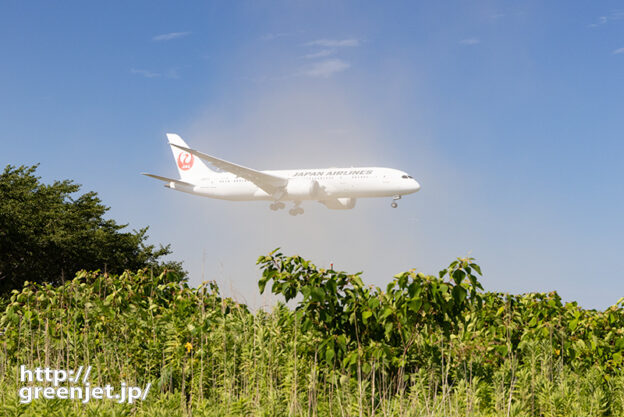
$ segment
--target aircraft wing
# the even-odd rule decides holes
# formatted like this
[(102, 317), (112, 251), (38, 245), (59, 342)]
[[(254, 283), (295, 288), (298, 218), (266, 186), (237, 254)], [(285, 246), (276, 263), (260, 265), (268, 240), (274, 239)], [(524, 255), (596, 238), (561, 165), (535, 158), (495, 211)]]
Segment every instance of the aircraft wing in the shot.
[(269, 174), (259, 171), (226, 161), (190, 148), (185, 147), (170, 143), (170, 145), (178, 148), (184, 151), (194, 155), (210, 163), (216, 167), (234, 174), (251, 182), (269, 194), (274, 194), (287, 185), (288, 179), (277, 175)]
[(195, 184), (175, 179), (173, 179), (153, 174), (146, 173), (142, 173), (140, 174), (145, 175), (156, 179), (162, 181), (169, 183), (172, 182), (179, 185), (189, 186), (193, 187)]

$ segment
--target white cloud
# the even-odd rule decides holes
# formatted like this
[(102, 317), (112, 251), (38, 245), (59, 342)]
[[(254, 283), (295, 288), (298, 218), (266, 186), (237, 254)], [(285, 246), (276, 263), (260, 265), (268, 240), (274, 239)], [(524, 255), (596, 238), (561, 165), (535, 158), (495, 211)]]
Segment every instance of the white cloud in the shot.
[(462, 39), (459, 43), (463, 45), (475, 45), (480, 43), (480, 41), (478, 38), (472, 37), (474, 38), (470, 38)]
[(152, 39), (154, 41), (166, 41), (184, 37), (189, 35), (192, 32), (172, 32), (170, 33), (162, 34), (154, 36)]
[(353, 38), (346, 39), (339, 40), (327, 39), (320, 39), (312, 41), (307, 43), (306, 46), (319, 46), (332, 48), (339, 47), (356, 47), (360, 45), (360, 40)]
[(604, 25), (611, 21), (620, 20), (624, 19), (624, 11), (618, 10), (613, 10), (609, 15), (605, 16), (600, 16), (597, 21), (596, 23), (589, 24), (588, 27), (592, 28)]
[(151, 71), (142, 69), (137, 69), (133, 68), (129, 71), (133, 74), (140, 75), (147, 78), (156, 78), (161, 76), (161, 74), (156, 72)]
[(325, 57), (329, 56), (335, 53), (335, 49), (323, 49), (323, 50), (305, 55), (304, 54), (304, 58), (309, 59), (313, 59)]
[(269, 41), (283, 37), (289, 36), (292, 34), (288, 33), (284, 33), (270, 33), (266, 34), (261, 37), (261, 40), (265, 41)]
[(620, 54), (624, 53), (624, 47), (622, 48), (620, 48), (613, 51), (613, 54)]
[(598, 22), (596, 23), (589, 24), (588, 27), (593, 28), (593, 27), (597, 27), (605, 24), (608, 22), (608, 18), (606, 16), (602, 16), (598, 18)]
[(176, 68), (171, 68), (173, 69), (169, 69), (165, 74), (165, 77), (172, 79), (179, 79), (178, 69)]
[(302, 57), (306, 59), (318, 60), (316, 63), (306, 68), (298, 75), (305, 75), (310, 77), (323, 78), (328, 78), (334, 74), (350, 68), (351, 64), (344, 60), (339, 58), (319, 60), (333, 55), (338, 52), (338, 48), (349, 47), (356, 47), (360, 46), (360, 41), (354, 38), (338, 39), (319, 39), (303, 44), (303, 46), (310, 47), (324, 47), (319, 50), (307, 54)]
[(322, 78), (328, 78), (336, 73), (341, 72), (349, 68), (350, 64), (344, 60), (338, 59), (332, 59), (319, 62), (315, 64), (308, 69), (304, 71), (304, 74), (311, 77)]
[(162, 77), (170, 79), (179, 79), (178, 69), (174, 68), (170, 69), (163, 73), (159, 72), (155, 72), (150, 70), (131, 68), (130, 72), (133, 74), (142, 76), (146, 78), (157, 78)]

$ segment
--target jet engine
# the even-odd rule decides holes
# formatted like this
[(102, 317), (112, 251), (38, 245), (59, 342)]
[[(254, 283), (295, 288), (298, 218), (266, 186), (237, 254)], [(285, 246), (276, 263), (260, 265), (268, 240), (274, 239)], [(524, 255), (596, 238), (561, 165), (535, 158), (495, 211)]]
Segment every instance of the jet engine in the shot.
[(337, 210), (343, 210), (355, 208), (356, 200), (357, 199), (348, 197), (350, 198), (338, 198), (329, 200), (325, 200), (321, 201), (327, 208)]
[(293, 198), (308, 199), (312, 199), (316, 197), (319, 193), (319, 186), (318, 182), (314, 180), (304, 179), (290, 179), (286, 187), (286, 193), (289, 197)]

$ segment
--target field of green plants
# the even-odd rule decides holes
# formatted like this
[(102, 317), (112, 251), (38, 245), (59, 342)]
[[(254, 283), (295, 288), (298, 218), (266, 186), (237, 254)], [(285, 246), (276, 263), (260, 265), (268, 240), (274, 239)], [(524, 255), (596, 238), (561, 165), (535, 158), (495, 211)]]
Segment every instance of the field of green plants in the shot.
[[(624, 304), (622, 300), (604, 311), (584, 310), (575, 303), (563, 303), (557, 293), (513, 295), (484, 291), (479, 283), (480, 269), (471, 259), (458, 259), (434, 277), (411, 271), (396, 275), (385, 289), (363, 284), (360, 275), (321, 269), (299, 256), (288, 257), (276, 251), (258, 260), (262, 273), (260, 292), (272, 291), (297, 308), (279, 304), (270, 311), (251, 311), (244, 305), (221, 296), (214, 282), (192, 289), (171, 272), (155, 276), (145, 270), (118, 276), (85, 272), (59, 286), (28, 283), (5, 300), (0, 318), (0, 398), (2, 415), (183, 416), (540, 416), (624, 416), (624, 375), (621, 370), (624, 352)], [(123, 405), (107, 401), (34, 400), (30, 405), (19, 403), (19, 365), (38, 366), (65, 369), (92, 366), (91, 383), (141, 385), (154, 384), (146, 400)]]

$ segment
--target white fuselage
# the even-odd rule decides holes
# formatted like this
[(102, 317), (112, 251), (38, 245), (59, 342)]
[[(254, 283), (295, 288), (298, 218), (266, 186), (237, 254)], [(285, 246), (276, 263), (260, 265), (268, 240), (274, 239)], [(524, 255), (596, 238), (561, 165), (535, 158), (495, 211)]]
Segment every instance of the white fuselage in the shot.
[(277, 195), (268, 193), (250, 181), (228, 172), (217, 172), (200, 179), (193, 186), (169, 183), (168, 187), (176, 190), (217, 199), (237, 201), (265, 200), (282, 201), (299, 201), (341, 198), (391, 197), (414, 193), (420, 189), (419, 183), (404, 172), (395, 169), (374, 167), (355, 167), (351, 168), (334, 168), (316, 169), (260, 171), (262, 172), (288, 178), (288, 185), (283, 193)]
[[(289, 214), (295, 216), (305, 212), (299, 205), (304, 201), (318, 201), (333, 210), (348, 210), (354, 208), (358, 198), (379, 197), (392, 197), (391, 207), (396, 208), (398, 199), (405, 195), (413, 193), (420, 189), (419, 183), (406, 173), (395, 169), (375, 167), (360, 167), (261, 171), (243, 166), (190, 148), (178, 134), (167, 133), (169, 144), (181, 179), (170, 178), (148, 173), (142, 174), (164, 182), (166, 187), (188, 193), (218, 199), (236, 201), (268, 200), (273, 202), (268, 206), (273, 211), (285, 208), (285, 202), (293, 202), (293, 208), (289, 210)], [(208, 163), (219, 170), (210, 169), (204, 162)]]

